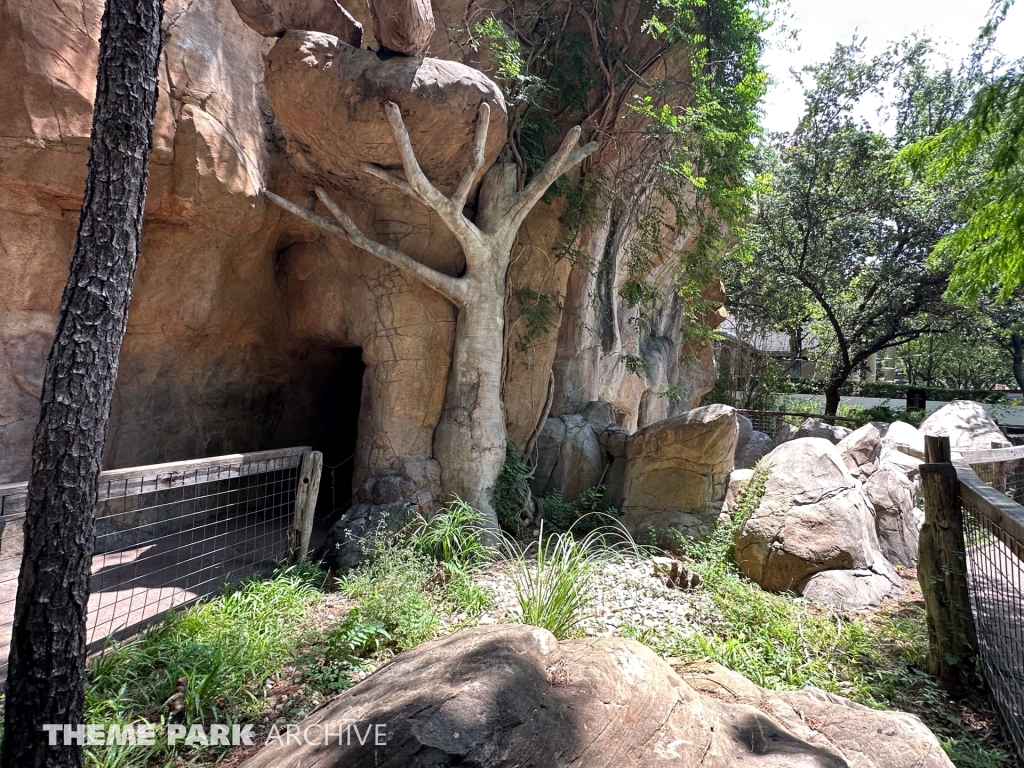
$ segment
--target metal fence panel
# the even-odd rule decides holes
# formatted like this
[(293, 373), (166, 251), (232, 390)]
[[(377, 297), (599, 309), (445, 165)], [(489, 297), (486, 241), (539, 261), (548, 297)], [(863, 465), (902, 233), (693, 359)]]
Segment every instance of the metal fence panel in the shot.
[[(89, 650), (98, 650), (108, 639), (128, 637), (168, 611), (217, 593), (222, 587), (251, 576), (268, 574), (287, 555), (289, 532), (294, 522), (295, 502), (302, 460), (308, 447), (101, 473), (88, 619)], [(5, 678), (22, 550), (25, 484), (0, 487), (0, 679)]]
[(961, 488), (968, 572), (967, 576), (978, 639), (981, 668), (1006, 728), (1020, 755), (1024, 760), (1024, 537), (1021, 524), (1024, 519), (1024, 508), (1017, 503), (1024, 485), (1024, 473), (1019, 460), (987, 461), (968, 467), (964, 462), (956, 462)]

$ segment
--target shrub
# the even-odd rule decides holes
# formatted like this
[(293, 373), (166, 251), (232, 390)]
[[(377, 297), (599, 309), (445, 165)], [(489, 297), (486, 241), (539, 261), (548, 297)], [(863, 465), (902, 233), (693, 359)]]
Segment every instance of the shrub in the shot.
[(532, 477), (533, 471), (525, 462), (518, 448), (513, 442), (509, 441), (506, 447), (506, 457), (493, 489), (491, 498), (499, 523), (504, 530), (515, 536), (522, 535), (528, 517), (526, 507), (530, 498), (529, 481)]
[(513, 544), (513, 551), (509, 558), (509, 564), (523, 623), (548, 629), (561, 640), (585, 618), (584, 610), (593, 599), (592, 581), (602, 563), (616, 556), (616, 550), (608, 544), (613, 540), (637, 550), (625, 530), (597, 528), (578, 539), (571, 532), (557, 533), (546, 536), (541, 523), (540, 539), (526, 551)]
[(429, 520), (421, 523), (413, 532), (413, 541), (419, 551), (439, 562), (458, 570), (464, 570), (494, 559), (496, 552), (484, 542), (483, 515), (467, 503), (456, 497)]
[(541, 499), (545, 520), (552, 531), (563, 532), (571, 530), (581, 534), (604, 527), (615, 527), (620, 513), (614, 507), (603, 507), (603, 497), (606, 490), (605, 486), (596, 486), (583, 491), (571, 502), (566, 501), (561, 489), (557, 489)]
[(428, 593), (428, 586), (436, 570), (433, 560), (402, 541), (378, 540), (374, 559), (350, 573), (340, 584), (347, 595), (360, 602), (360, 613), (366, 620), (380, 623), (390, 638), (390, 646), (398, 651), (414, 647), (433, 637), (438, 628), (435, 607)]

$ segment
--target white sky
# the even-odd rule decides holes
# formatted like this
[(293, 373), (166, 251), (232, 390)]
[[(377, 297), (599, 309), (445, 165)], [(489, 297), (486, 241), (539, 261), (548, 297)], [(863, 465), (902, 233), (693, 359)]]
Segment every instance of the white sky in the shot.
[[(772, 41), (765, 54), (764, 63), (773, 81), (764, 104), (765, 114), (764, 125), (770, 131), (787, 131), (794, 128), (803, 110), (802, 92), (788, 72), (795, 69), (827, 59), (837, 43), (850, 43), (854, 34), (866, 38), (867, 54), (872, 55), (882, 52), (891, 41), (900, 40), (917, 31), (932, 39), (940, 50), (955, 61), (963, 57), (978, 34), (991, 4), (990, 0), (791, 0), (784, 20), (789, 29), (798, 33), (795, 41), (777, 31), (770, 33)], [(1024, 0), (1017, 0), (1000, 29), (996, 41), (996, 49), (1009, 59), (1024, 58)]]

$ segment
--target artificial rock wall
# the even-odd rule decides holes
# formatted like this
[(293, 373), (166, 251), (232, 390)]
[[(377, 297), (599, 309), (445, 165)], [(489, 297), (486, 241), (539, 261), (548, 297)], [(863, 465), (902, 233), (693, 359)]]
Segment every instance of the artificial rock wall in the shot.
[[(109, 468), (300, 444), (328, 445), (342, 420), (322, 418), (324, 411), (358, 407), (355, 485), (404, 459), (430, 465), (433, 432), (442, 406), (454, 328), (454, 310), (446, 300), (395, 269), (267, 204), (260, 191), (267, 187), (297, 202), (310, 195), (312, 174), (286, 145), (265, 85), (267, 57), (276, 43), (243, 23), (230, 0), (166, 0), (165, 39), (143, 243), (106, 451)], [(41, 381), (72, 249), (86, 170), (102, 0), (5, 0), (0, 7), (0, 311), (0, 483), (26, 478)], [(709, 350), (680, 348), (681, 309), (671, 298), (658, 315), (653, 335), (641, 345), (620, 307), (617, 292), (629, 234), (613, 227), (610, 204), (583, 233), (583, 249), (610, 268), (610, 280), (555, 258), (551, 247), (561, 236), (561, 201), (555, 198), (538, 206), (522, 230), (510, 270), (505, 397), (510, 438), (525, 446), (536, 436), (545, 412), (573, 413), (591, 400), (610, 402), (618, 423), (632, 430), (689, 407), (709, 388), (715, 372)], [(330, 192), (368, 234), (453, 275), (461, 270), (461, 253), (454, 239), (432, 213), (394, 192), (353, 179), (336, 179)], [(455, 0), (437, 0), (430, 56), (481, 64), (459, 34), (482, 12)], [(561, 296), (553, 330), (518, 346), (525, 325), (515, 293), (519, 288)], [(627, 373), (618, 356), (639, 347), (650, 364), (647, 378)], [(674, 405), (660, 394), (670, 382), (684, 391), (683, 402)], [(370, 31), (369, 13), (359, 0), (348, 9)], [(361, 390), (349, 380), (357, 357), (363, 360)], [(654, 278), (673, 296), (667, 263)], [(465, 149), (457, 132), (448, 138), (453, 155)]]

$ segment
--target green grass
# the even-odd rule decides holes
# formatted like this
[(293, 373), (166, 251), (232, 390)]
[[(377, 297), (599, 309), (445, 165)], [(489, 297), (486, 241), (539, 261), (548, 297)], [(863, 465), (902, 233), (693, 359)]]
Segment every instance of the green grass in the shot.
[(766, 473), (756, 472), (745, 490), (729, 523), (720, 526), (706, 542), (688, 541), (680, 546), (680, 553), (703, 578), (703, 597), (693, 621), (699, 630), (689, 634), (658, 634), (626, 627), (623, 634), (644, 642), (660, 654), (690, 660), (709, 659), (745, 676), (764, 688), (785, 690), (814, 686), (874, 708), (898, 709), (918, 714), (939, 738), (954, 764), (961, 768), (1011, 768), (1018, 765), (1015, 758), (986, 734), (961, 723), (947, 697), (922, 668), (928, 642), (924, 613), (921, 609), (907, 608), (896, 614), (879, 613), (852, 618), (797, 600), (791, 596), (768, 593), (740, 575), (734, 561), (733, 548), (736, 532), (763, 496)]
[[(261, 683), (296, 655), (302, 620), (319, 597), (324, 577), (317, 567), (306, 564), (281, 571), (270, 580), (245, 582), (241, 587), (179, 613), (169, 612), (163, 621), (125, 644), (109, 647), (90, 664), (85, 698), (85, 721), (95, 723), (121, 723), (146, 722), (163, 725), (170, 723), (223, 723), (244, 722), (259, 712)], [(145, 759), (169, 750), (159, 737), (154, 748), (102, 747), (88, 749), (88, 765), (92, 768), (113, 768), (145, 764)]]
[(484, 544), (482, 518), (478, 512), (457, 498), (427, 521), (417, 526), (407, 535), (377, 541), (374, 559), (354, 570), (341, 582), (342, 589), (360, 604), (360, 612), (367, 620), (380, 622), (390, 637), (389, 647), (397, 652), (414, 647), (436, 636), (440, 629), (439, 616), (451, 614), (462, 615), (464, 624), (470, 622), (493, 602), (491, 595), (473, 582), (472, 575), (477, 568), (494, 558), (496, 553)]
[(522, 623), (547, 629), (559, 639), (567, 637), (586, 617), (586, 611), (593, 601), (592, 581), (601, 565), (618, 554), (615, 544), (636, 548), (624, 530), (612, 528), (595, 528), (579, 538), (571, 531), (546, 535), (542, 523), (539, 540), (526, 549), (510, 541), (508, 563), (521, 613)]

